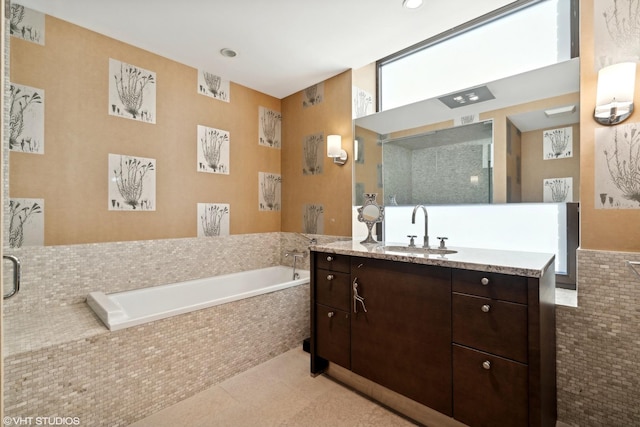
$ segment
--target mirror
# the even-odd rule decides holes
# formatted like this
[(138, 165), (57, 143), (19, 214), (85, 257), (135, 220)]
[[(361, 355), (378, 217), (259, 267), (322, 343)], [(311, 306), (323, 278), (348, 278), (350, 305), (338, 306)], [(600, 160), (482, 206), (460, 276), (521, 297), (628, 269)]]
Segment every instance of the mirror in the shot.
[(375, 224), (383, 221), (384, 217), (384, 208), (378, 205), (376, 201), (377, 194), (373, 193), (366, 193), (363, 195), (364, 199), (363, 207), (358, 208), (358, 221), (365, 223), (368, 229), (368, 235), (366, 239), (359, 243), (378, 243), (372, 236), (372, 229)]
[(386, 140), (383, 144), (384, 163), (383, 184), (386, 196), (384, 204), (391, 205), (445, 204), (476, 203), (492, 203), (492, 160), (493, 120), (483, 122)]
[[(488, 101), (454, 109), (448, 107), (437, 98), (430, 99), (363, 117), (354, 120), (354, 134), (358, 144), (359, 159), (354, 166), (356, 196), (365, 192), (379, 192), (385, 205), (502, 203), (557, 201), (553, 198), (561, 193), (566, 195), (562, 201), (578, 202), (579, 195), (579, 57), (574, 59), (485, 84), (496, 98)], [(439, 169), (425, 167), (431, 162), (448, 157), (460, 163), (467, 156), (461, 154), (460, 147), (478, 153), (466, 163), (440, 164)], [(553, 138), (561, 133), (571, 142), (560, 154), (553, 153)], [(467, 188), (478, 190), (478, 195), (454, 196), (464, 180)], [(463, 177), (450, 172), (469, 169)], [(424, 188), (431, 188), (436, 195), (426, 193)], [(425, 156), (429, 149), (433, 155)], [(565, 191), (555, 191), (558, 186)]]

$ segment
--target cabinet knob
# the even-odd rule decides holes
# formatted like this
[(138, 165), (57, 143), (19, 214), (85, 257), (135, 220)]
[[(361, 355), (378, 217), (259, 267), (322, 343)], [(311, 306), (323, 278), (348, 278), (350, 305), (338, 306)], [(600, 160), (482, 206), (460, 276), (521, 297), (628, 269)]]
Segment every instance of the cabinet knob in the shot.
[(335, 313), (332, 311), (330, 312), (328, 312), (328, 317), (331, 318), (333, 317)]
[(488, 285), (489, 283), (489, 279), (485, 277), (484, 276), (481, 280), (481, 284), (484, 285)]
[(490, 370), (491, 368), (491, 362), (489, 361), (485, 361), (482, 363), (482, 367), (486, 370)]
[(327, 274), (327, 280), (330, 281), (334, 279), (334, 275), (333, 274), (329, 274), (328, 276)]
[(329, 262), (333, 261), (333, 257), (331, 256), (327, 256), (327, 258), (326, 258), (328, 262)]
[(482, 305), (481, 309), (484, 313), (488, 313), (490, 310), (490, 305), (486, 304), (484, 305)]

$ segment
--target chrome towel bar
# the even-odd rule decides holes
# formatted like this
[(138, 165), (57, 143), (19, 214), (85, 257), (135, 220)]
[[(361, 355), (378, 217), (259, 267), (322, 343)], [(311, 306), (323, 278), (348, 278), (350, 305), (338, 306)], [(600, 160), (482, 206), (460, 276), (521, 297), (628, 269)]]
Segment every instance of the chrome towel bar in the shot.
[(3, 255), (3, 259), (10, 260), (13, 264), (14, 268), (13, 277), (13, 287), (12, 291), (7, 294), (4, 294), (3, 297), (4, 300), (10, 298), (19, 292), (20, 287), (21, 273), (21, 265), (20, 261), (16, 256), (10, 255)]
[(626, 261), (629, 266), (640, 279), (640, 271), (637, 269), (640, 268), (640, 262), (636, 261), (628, 261), (628, 260)]

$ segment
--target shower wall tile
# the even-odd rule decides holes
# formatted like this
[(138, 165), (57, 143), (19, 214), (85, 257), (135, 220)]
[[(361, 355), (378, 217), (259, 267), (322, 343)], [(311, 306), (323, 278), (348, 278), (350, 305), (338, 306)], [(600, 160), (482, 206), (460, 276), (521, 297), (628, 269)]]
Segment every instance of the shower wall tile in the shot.
[(583, 427), (637, 425), (640, 418), (640, 407), (637, 400), (640, 393), (640, 279), (630, 268), (626, 261), (640, 261), (640, 252), (627, 253), (579, 249), (578, 254), (578, 308), (557, 306), (557, 359), (558, 419), (566, 424)]

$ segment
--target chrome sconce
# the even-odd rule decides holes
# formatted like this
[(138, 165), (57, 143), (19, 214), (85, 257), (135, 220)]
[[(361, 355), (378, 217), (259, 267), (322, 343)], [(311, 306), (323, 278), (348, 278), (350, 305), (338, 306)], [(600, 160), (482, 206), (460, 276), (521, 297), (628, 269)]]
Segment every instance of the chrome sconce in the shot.
[(600, 124), (609, 126), (618, 124), (625, 120), (633, 113), (634, 107), (633, 101), (634, 97), (636, 74), (636, 63), (632, 62), (625, 62), (612, 65), (601, 69), (598, 73), (596, 104), (594, 115), (594, 120)]
[(327, 157), (333, 158), (334, 164), (343, 165), (346, 163), (348, 157), (346, 150), (342, 149), (341, 142), (341, 135), (327, 135)]

